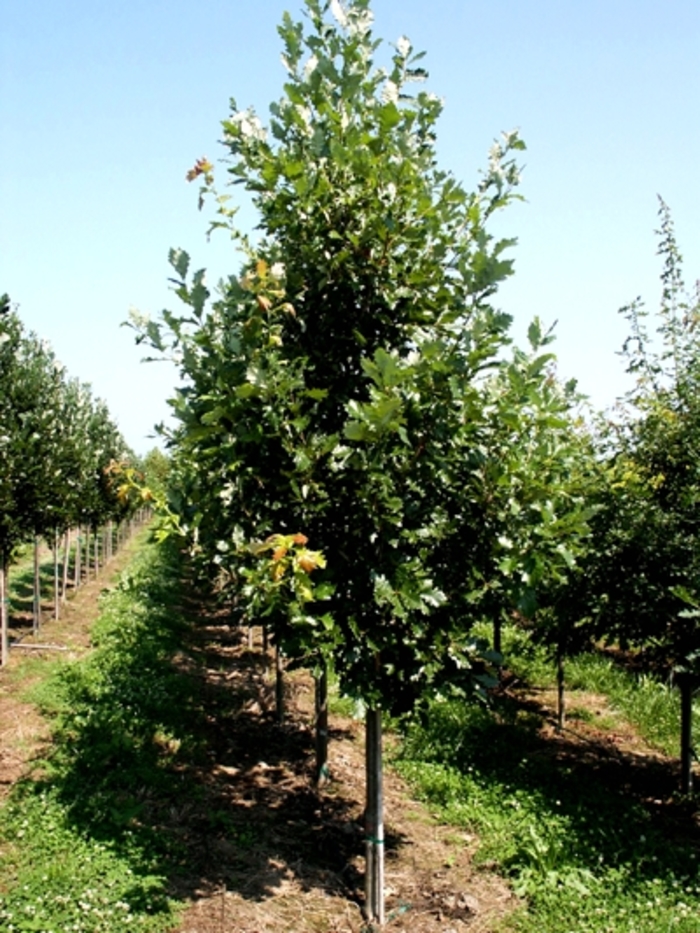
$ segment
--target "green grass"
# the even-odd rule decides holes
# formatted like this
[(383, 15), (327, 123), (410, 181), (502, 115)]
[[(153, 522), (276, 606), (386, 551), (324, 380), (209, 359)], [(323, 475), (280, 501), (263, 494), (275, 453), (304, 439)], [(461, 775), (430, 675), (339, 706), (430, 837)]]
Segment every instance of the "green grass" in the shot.
[[(610, 659), (594, 655), (583, 655), (567, 662), (567, 683), (572, 690), (584, 690), (605, 695), (612, 708), (624, 716), (648, 744), (670, 756), (677, 757), (679, 753), (680, 733), (680, 700), (678, 690), (648, 674), (631, 674), (615, 665)], [(700, 702), (696, 701), (694, 705), (694, 745), (700, 748)]]
[[(611, 658), (591, 652), (567, 659), (565, 667), (568, 715), (577, 708), (576, 691), (597, 693), (606, 697), (613, 713), (622, 715), (649, 745), (672, 757), (678, 757), (680, 744), (680, 701), (678, 692), (675, 688), (651, 675), (631, 673), (617, 665)], [(545, 648), (534, 643), (527, 632), (515, 626), (507, 625), (502, 630), (502, 643), (505, 665), (521, 682), (539, 687), (554, 688), (556, 681), (555, 667)], [(700, 750), (700, 698), (694, 703), (694, 746)], [(489, 639), (491, 629), (481, 624), (476, 634)], [(605, 720), (595, 722), (600, 728), (605, 726)]]
[(700, 874), (697, 852), (687, 842), (668, 843), (644, 807), (610, 788), (597, 773), (553, 763), (537, 733), (537, 718), (512, 708), (502, 710), (500, 721), (480, 707), (448, 702), (433, 704), (421, 723), (413, 723), (406, 735), (396, 765), (420, 797), (429, 803), (444, 821), (479, 835), (478, 861), (499, 868), (527, 904), (508, 921), (506, 928), (523, 933), (700, 933)]
[(196, 708), (188, 680), (174, 668), (170, 660), (181, 640), (184, 623), (172, 604), (178, 590), (175, 572), (164, 551), (148, 546), (139, 554), (116, 588), (103, 597), (100, 617), (92, 632), (96, 650), (83, 661), (52, 666), (53, 673), (32, 688), (32, 698), (52, 721), (55, 745), (45, 761), (38, 763), (34, 776), (17, 785), (0, 815), (0, 929), (10, 931), (75, 931), (81, 933), (121, 933), (125, 930), (163, 931), (172, 927), (178, 906), (168, 895), (168, 881), (183, 854), (176, 835), (161, 829), (162, 810), (196, 792), (178, 769), (179, 755), (197, 756)]

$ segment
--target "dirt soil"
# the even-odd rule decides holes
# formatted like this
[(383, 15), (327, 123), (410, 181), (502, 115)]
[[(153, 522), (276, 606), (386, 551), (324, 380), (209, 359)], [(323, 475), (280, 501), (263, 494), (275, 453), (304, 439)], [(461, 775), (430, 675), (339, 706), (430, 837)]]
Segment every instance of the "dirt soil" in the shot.
[[(274, 708), (274, 673), (258, 639), (254, 648), (236, 629), (214, 624), (199, 629), (202, 651), (206, 652), (208, 687), (214, 691), (224, 683), (245, 699), (225, 729), (220, 718), (208, 739), (213, 756), (207, 777), (209, 812), (216, 807), (226, 814), (226, 826), (220, 837), (203, 839), (198, 878), (208, 878), (198, 891), (183, 878), (183, 891), (192, 901), (176, 933), (281, 933), (285, 931), (326, 931), (330, 933), (358, 933), (368, 928), (362, 917), (364, 840), (363, 822), (364, 770), (363, 725), (352, 719), (332, 714), (330, 736), (330, 781), (318, 791), (313, 784), (313, 682), (307, 673), (298, 670), (286, 676), (286, 713), (284, 725), (277, 724)], [(519, 904), (504, 881), (493, 873), (475, 868), (472, 857), (478, 840), (468, 834), (438, 824), (389, 767), (385, 771), (387, 930), (415, 933), (489, 933)]]
[[(362, 916), (364, 840), (363, 822), (364, 752), (362, 723), (333, 714), (330, 735), (330, 779), (320, 791), (313, 784), (313, 681), (305, 671), (290, 672), (286, 678), (286, 717), (280, 726), (275, 713), (273, 660), (263, 652), (259, 630), (252, 646), (246, 633), (222, 623), (214, 613), (198, 620), (191, 644), (175, 663), (201, 682), (198, 688), (211, 711), (207, 725), (208, 761), (187, 774), (203, 791), (200, 801), (171, 806), (163, 830), (181, 838), (186, 855), (180, 875), (170, 893), (191, 903), (173, 933), (277, 933), (307, 931), (358, 933), (369, 929)], [(389, 767), (385, 779), (387, 931), (418, 933), (491, 933), (519, 903), (501, 877), (472, 865), (476, 838), (436, 822)], [(61, 621), (49, 620), (50, 606), (44, 606), (46, 621), (36, 638), (28, 631), (29, 618), (17, 618), (11, 635), (22, 646), (13, 648), (8, 666), (0, 674), (0, 796), (28, 771), (49, 740), (46, 722), (22, 696), (40, 674), (41, 659), (76, 658), (90, 649), (90, 628), (97, 614), (99, 593), (113, 585), (139, 543), (130, 544), (112, 560), (97, 579), (81, 586), (63, 607)], [(232, 715), (228, 699), (220, 706), (221, 694), (237, 697)], [(212, 814), (220, 820), (219, 831), (212, 832)]]

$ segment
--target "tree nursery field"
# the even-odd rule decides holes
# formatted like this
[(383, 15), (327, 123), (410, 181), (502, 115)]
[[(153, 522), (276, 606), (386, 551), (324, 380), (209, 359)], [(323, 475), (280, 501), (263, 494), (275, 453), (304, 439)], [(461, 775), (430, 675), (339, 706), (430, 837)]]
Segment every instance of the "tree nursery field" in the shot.
[[(523, 141), (516, 130), (499, 135), (472, 190), (440, 168), (435, 140), (443, 101), (425, 88), (423, 56), (404, 35), (391, 45), (374, 38), (370, 0), (304, 0), (301, 21), (285, 13), (279, 28), (285, 77), (267, 123), (234, 101), (222, 127), (224, 164), (201, 157), (187, 173), (216, 229), (231, 238), (233, 273), (212, 288), (181, 247), (168, 254), (176, 310), (130, 316), (137, 343), (177, 366), (170, 425), (158, 427), (164, 448), (140, 460), (129, 450), (102, 403), (66, 374), (36, 335), (27, 335), (7, 295), (0, 302), (0, 573), (2, 710), (8, 791), (1, 813), (0, 921), (8, 931), (111, 933), (127, 929), (177, 933), (398, 930), (439, 933), (700, 933), (700, 827), (696, 792), (700, 677), (700, 291), (687, 288), (670, 209), (660, 198), (657, 230), (662, 299), (653, 315), (639, 298), (620, 310), (630, 333), (619, 354), (635, 385), (612, 412), (596, 413), (557, 369), (553, 331), (534, 318), (521, 348), (496, 302), (499, 285), (513, 274), (513, 239), (492, 232), (520, 193)], [(34, 647), (42, 617), (40, 568), (35, 558), (33, 634), (12, 639), (7, 569), (23, 547), (52, 546), (55, 615), (69, 586), (96, 576), (118, 528), (154, 511), (153, 536), (99, 599), (99, 612), (70, 651), (70, 615), (51, 628), (52, 647)], [(258, 214), (253, 233), (237, 226), (241, 203)], [(89, 592), (75, 585), (73, 607)]]

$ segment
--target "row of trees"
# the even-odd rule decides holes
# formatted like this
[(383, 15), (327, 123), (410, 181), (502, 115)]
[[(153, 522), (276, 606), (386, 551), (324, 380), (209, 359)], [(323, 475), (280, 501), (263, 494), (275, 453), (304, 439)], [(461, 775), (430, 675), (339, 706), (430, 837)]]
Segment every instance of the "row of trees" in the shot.
[[(135, 316), (138, 341), (178, 361), (183, 381), (172, 402), (177, 426), (167, 434), (174, 458), (168, 515), (209, 580), (233, 596), (245, 621), (265, 618), (280, 651), (315, 670), (321, 687), (330, 663), (343, 689), (367, 707), (367, 914), (382, 922), (381, 710), (405, 713), (434, 691), (484, 692), (499, 660), (501, 622), (514, 618), (557, 652), (563, 685), (564, 656), (605, 638), (656, 651), (678, 673), (684, 692), (684, 782), (690, 788), (690, 706), (698, 668), (697, 484), (698, 480), (698, 300), (686, 295), (669, 213), (662, 204), (661, 252), (665, 260), (658, 353), (639, 302), (625, 309), (633, 332), (624, 352), (638, 385), (616, 417), (585, 424), (574, 385), (558, 381), (549, 333), (533, 321), (527, 351), (511, 347), (508, 318), (492, 305), (498, 284), (511, 274), (510, 240), (493, 238), (490, 220), (518, 196), (520, 137), (510, 132), (495, 143), (477, 189), (469, 192), (437, 164), (434, 135), (442, 104), (434, 95), (410, 87), (427, 77), (408, 38), (400, 37), (385, 67), (377, 67), (369, 1), (306, 0), (307, 27), (286, 15), (279, 29), (287, 75), (281, 100), (273, 105), (268, 129), (253, 111), (236, 107), (223, 125), (231, 178), (251, 196), (261, 221), (255, 240), (237, 229), (228, 196), (216, 193), (212, 163), (202, 158), (188, 174), (218, 206), (215, 223), (229, 230), (243, 255), (242, 270), (221, 283), (213, 301), (202, 270), (191, 273), (185, 251), (171, 251), (175, 290), (185, 308), (155, 321)], [(476, 621), (492, 620), (494, 643), (485, 646), (472, 636)]]
[(0, 300), (0, 580), (2, 615), (2, 663), (6, 663), (8, 651), (6, 580), (8, 566), (17, 545), (42, 536), (55, 547), (58, 536), (75, 526), (96, 529), (109, 521), (123, 519), (137, 504), (119, 493), (121, 466), (134, 458), (103, 402), (94, 398), (88, 386), (68, 376), (47, 344), (35, 335), (26, 332), (7, 295)]
[(596, 475), (588, 496), (592, 507), (588, 542), (565, 586), (556, 597), (555, 638), (570, 652), (602, 640), (637, 650), (650, 668), (671, 674), (681, 693), (681, 740), (682, 790), (688, 794), (692, 788), (692, 703), (700, 678), (700, 426), (700, 285), (692, 293), (684, 283), (682, 263), (668, 206), (660, 199), (658, 230), (662, 293), (654, 328), (649, 329), (649, 314), (640, 298), (621, 310), (630, 324), (630, 335), (622, 349), (628, 371), (635, 379), (634, 387), (611, 415), (596, 421)]

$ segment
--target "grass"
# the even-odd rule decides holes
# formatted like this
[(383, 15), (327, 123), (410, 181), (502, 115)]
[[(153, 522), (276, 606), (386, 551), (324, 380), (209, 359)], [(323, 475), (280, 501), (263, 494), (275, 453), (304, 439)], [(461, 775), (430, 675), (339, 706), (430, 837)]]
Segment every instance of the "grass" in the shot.
[[(594, 652), (568, 659), (565, 668), (568, 716), (574, 719), (577, 706), (577, 692), (590, 692), (605, 696), (613, 714), (622, 715), (649, 745), (671, 757), (678, 757), (680, 744), (680, 701), (678, 691), (669, 684), (651, 675), (631, 673), (618, 665), (609, 657)], [(503, 652), (506, 666), (522, 682), (540, 687), (554, 688), (556, 680), (555, 665), (544, 648), (534, 643), (527, 632), (515, 626), (504, 626), (502, 634)], [(694, 703), (694, 746), (700, 750), (700, 699)], [(490, 630), (483, 625), (477, 634), (488, 639)], [(597, 720), (598, 727), (606, 725), (605, 720)], [(613, 726), (612, 720), (608, 719), (607, 726)]]
[(396, 765), (417, 794), (432, 806), (442, 820), (479, 836), (478, 861), (504, 873), (526, 905), (509, 920), (505, 928), (523, 933), (700, 933), (700, 873), (697, 849), (682, 839), (670, 844), (644, 806), (607, 785), (601, 774), (550, 759), (537, 732), (538, 719), (513, 708), (501, 710), (500, 721), (487, 709), (450, 702), (433, 703), (423, 720), (408, 729)]
[[(33, 611), (34, 587), (34, 544), (25, 544), (18, 547), (8, 573), (8, 595), (10, 618), (31, 615)], [(54, 582), (55, 568), (53, 551), (46, 542), (41, 541), (39, 553), (39, 572), (41, 596), (42, 614), (45, 620), (47, 612), (52, 613), (54, 606)], [(91, 546), (89, 567), (86, 580), (86, 557), (83, 549), (81, 564), (81, 585), (95, 578), (94, 559), (94, 552)], [(67, 579), (69, 592), (74, 589), (76, 545), (73, 539), (69, 553), (69, 563)], [(63, 573), (63, 540), (59, 547), (59, 578)], [(99, 561), (102, 568), (105, 559), (103, 543), (100, 535)], [(27, 625), (26, 617), (22, 624)]]
[[(584, 690), (604, 694), (612, 708), (624, 716), (648, 744), (670, 756), (677, 757), (679, 753), (680, 733), (680, 701), (678, 691), (668, 684), (646, 674), (631, 674), (619, 668), (610, 659), (592, 655), (584, 656), (571, 660), (567, 666), (567, 680), (572, 690)], [(694, 709), (694, 740), (696, 745), (700, 745), (700, 704), (696, 702)]]
[(54, 736), (53, 750), (46, 760), (37, 764), (34, 775), (17, 785), (0, 814), (0, 929), (10, 931), (75, 931), (79, 933), (122, 933), (125, 929), (155, 932), (171, 928), (178, 906), (169, 896), (168, 880), (183, 853), (175, 836), (158, 830), (160, 809), (187, 799), (189, 790), (177, 766), (179, 752), (196, 753), (196, 709), (188, 681), (169, 661), (182, 635), (183, 623), (172, 603), (178, 587), (164, 551), (148, 546), (137, 557), (117, 587), (103, 597), (100, 617), (92, 632), (96, 650), (83, 661), (51, 666), (52, 674), (33, 685), (31, 697), (51, 720)]

